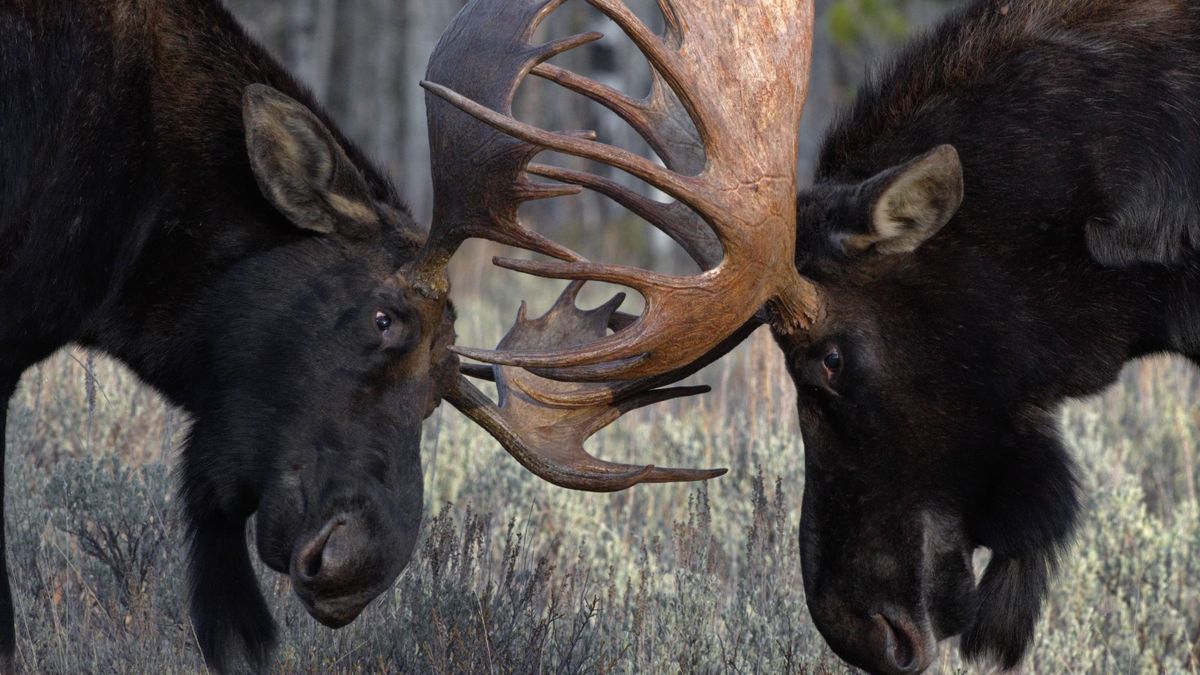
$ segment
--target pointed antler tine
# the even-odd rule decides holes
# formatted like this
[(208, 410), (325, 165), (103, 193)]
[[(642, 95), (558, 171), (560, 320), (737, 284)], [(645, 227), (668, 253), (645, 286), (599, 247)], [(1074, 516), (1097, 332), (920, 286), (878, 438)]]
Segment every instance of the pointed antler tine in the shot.
[(452, 345), (450, 351), (465, 358), (490, 364), (535, 369), (546, 378), (560, 381), (599, 382), (614, 380), (645, 362), (647, 355), (639, 354), (606, 362), (607, 354), (594, 356), (598, 363), (578, 365), (573, 350), (564, 350), (560, 352), (531, 351), (527, 352), (483, 349)]
[(641, 476), (640, 483), (662, 483), (706, 481), (723, 476), (729, 471), (725, 468), (707, 469), (699, 470), (693, 469), (659, 468), (654, 466), (653, 470)]
[(644, 293), (649, 293), (660, 280), (661, 275), (630, 267), (586, 262), (546, 261), (528, 261), (509, 258), (495, 257), (492, 262), (496, 266), (534, 276), (568, 280), (585, 280), (605, 282), (629, 287)]
[(604, 37), (603, 33), (593, 31), (556, 40), (545, 44), (535, 49), (537, 64), (559, 54), (599, 40)]
[(560, 260), (581, 262), (586, 261), (584, 257), (571, 249), (561, 245), (519, 225), (515, 225), (506, 235), (494, 237), (498, 242), (515, 246)]
[[(649, 355), (643, 353), (610, 361), (599, 361), (595, 363), (578, 364), (573, 353), (568, 351), (554, 356), (558, 357), (544, 360), (537, 354), (509, 354), (501, 352), (495, 354), (493, 358), (520, 361), (529, 365), (521, 365), (548, 379), (567, 382), (603, 382), (628, 379), (630, 373), (638, 372), (638, 368), (648, 360)], [(544, 365), (535, 364), (534, 361), (549, 362)]]
[(555, 303), (555, 307), (562, 306), (567, 306), (574, 307), (579, 294), (585, 285), (587, 281), (577, 280), (569, 283)]
[(494, 366), (485, 364), (465, 363), (460, 363), (459, 370), (462, 374), (475, 379), (494, 382), (496, 379)]
[(590, 313), (598, 314), (605, 317), (606, 326), (611, 316), (624, 302), (628, 295), (623, 292), (619, 292), (603, 304), (596, 308), (590, 311)]
[(531, 182), (521, 187), (520, 195), (524, 201), (532, 201), (543, 200), (576, 195), (582, 192), (582, 186), (545, 183), (537, 183)]
[(681, 202), (661, 203), (635, 193), (611, 180), (590, 173), (542, 164), (531, 164), (527, 169), (528, 173), (567, 183), (575, 184), (611, 198), (637, 216), (650, 223), (677, 242), (704, 270), (715, 268), (723, 256), (723, 246), (710, 229), (695, 226), (699, 217)]
[(675, 399), (701, 395), (711, 392), (711, 387), (706, 385), (686, 386), (657, 389), (644, 392), (636, 396), (624, 400), (617, 406), (623, 414), (640, 408)]
[[(618, 393), (607, 398), (598, 399), (612, 406), (601, 416), (597, 417), (587, 429), (587, 435), (591, 436), (618, 419), (621, 416), (631, 411), (670, 400), (704, 394), (711, 391), (711, 387), (704, 385), (698, 386), (674, 387), (649, 390), (631, 394), (625, 393)], [(571, 405), (560, 401), (553, 400), (541, 402), (556, 405)]]
[(609, 328), (614, 331), (619, 331), (625, 329), (639, 318), (639, 316), (617, 311), (613, 313), (609, 320)]
[(532, 70), (531, 74), (553, 82), (563, 87), (580, 94), (608, 108), (631, 124), (636, 120), (641, 121), (642, 105), (616, 89), (552, 64), (542, 62)]

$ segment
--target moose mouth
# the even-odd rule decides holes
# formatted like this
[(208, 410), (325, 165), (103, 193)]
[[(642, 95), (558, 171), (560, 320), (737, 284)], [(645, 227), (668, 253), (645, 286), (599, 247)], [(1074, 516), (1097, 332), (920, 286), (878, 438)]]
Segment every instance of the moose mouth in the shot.
[(315, 597), (311, 594), (305, 593), (293, 585), (296, 595), (308, 613), (319, 622), (329, 628), (336, 629), (343, 627), (353, 622), (362, 612), (369, 603), (379, 594), (378, 590), (365, 591), (345, 596), (328, 598), (324, 597)]

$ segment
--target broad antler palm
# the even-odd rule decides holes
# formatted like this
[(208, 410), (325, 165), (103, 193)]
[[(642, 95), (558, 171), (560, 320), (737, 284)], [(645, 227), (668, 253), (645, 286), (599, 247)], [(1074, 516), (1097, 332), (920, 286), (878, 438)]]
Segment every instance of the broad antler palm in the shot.
[[(626, 32), (653, 66), (653, 85), (649, 96), (637, 101), (604, 85), (545, 62), (552, 57), (602, 37), (594, 32), (534, 46), (534, 30), (564, 0), (474, 0), (456, 17), (432, 55), (426, 82), (435, 197), (434, 224), (424, 252), (409, 273), (429, 293), (445, 293), (445, 264), (464, 239), (477, 236), (550, 256), (552, 261), (495, 260), (498, 265), (531, 274), (574, 281), (546, 317), (530, 321), (523, 314), (495, 352), (456, 347), (458, 354), (492, 364), (502, 401), (496, 406), (464, 378), (449, 400), (496, 436), (526, 467), (555, 484), (584, 490), (618, 490), (637, 483), (703, 479), (724, 473), (611, 464), (586, 454), (582, 442), (628, 410), (700, 389), (661, 389), (722, 356), (757, 327), (759, 311), (765, 309), (778, 330), (805, 330), (821, 308), (815, 287), (797, 273), (794, 262), (797, 135), (808, 79), (812, 25), (811, 0), (721, 0), (659, 1), (667, 26), (664, 36), (655, 34), (617, 0), (587, 0)], [(525, 201), (577, 193), (582, 187), (607, 195), (678, 241), (703, 271), (692, 276), (675, 276), (619, 265), (597, 264), (525, 228), (516, 212)], [(552, 133), (514, 119), (511, 106), (518, 87), (530, 72), (594, 99), (617, 113), (642, 135), (666, 165), (596, 140), (591, 132)], [(547, 148), (621, 169), (676, 199), (667, 205), (644, 197), (601, 176), (530, 162)], [(574, 306), (582, 280), (605, 281), (638, 290), (647, 302), (637, 318), (615, 313), (619, 300), (587, 313)]]

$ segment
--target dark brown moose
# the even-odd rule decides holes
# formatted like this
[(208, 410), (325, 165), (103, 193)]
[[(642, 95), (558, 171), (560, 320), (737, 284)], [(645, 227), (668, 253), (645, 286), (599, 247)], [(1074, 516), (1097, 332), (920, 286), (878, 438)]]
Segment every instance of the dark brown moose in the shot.
[[(915, 43), (870, 82), (826, 138), (814, 184), (795, 194), (796, 131), (806, 80), (811, 6), (803, 0), (661, 2), (668, 32), (658, 37), (615, 1), (589, 0), (623, 29), (651, 62), (654, 90), (642, 101), (546, 63), (529, 71), (604, 104), (642, 133), (666, 167), (576, 134), (553, 134), (512, 119), (507, 101), (479, 96), (496, 72), (475, 69), (487, 83), (446, 81), (432, 72), (427, 88), (463, 111), (526, 143), (618, 167), (676, 199), (663, 205), (592, 174), (531, 163), (525, 172), (604, 193), (676, 239), (704, 271), (678, 277), (589, 262), (545, 248), (562, 262), (498, 261), (504, 266), (547, 277), (613, 282), (644, 294), (648, 309), (587, 341), (546, 339), (543, 348), (512, 340), (496, 352), (456, 349), (461, 355), (563, 381), (552, 402), (565, 408), (643, 382), (659, 383), (713, 360), (763, 322), (771, 327), (796, 385), (807, 473), (799, 536), (807, 601), (816, 625), (839, 656), (874, 673), (915, 673), (931, 664), (939, 640), (960, 635), (963, 653), (1014, 667), (1028, 649), (1056, 560), (1070, 539), (1079, 507), (1072, 461), (1059, 439), (1054, 415), (1064, 400), (1106, 388), (1129, 359), (1162, 351), (1200, 359), (1200, 115), (1200, 3), (1121, 0), (978, 0)], [(991, 557), (979, 581), (973, 573), (973, 553), (990, 548)], [(510, 95), (525, 74), (520, 71), (504, 89)]]
[[(289, 575), (298, 598), (316, 619), (334, 628), (348, 623), (396, 578), (411, 556), (423, 507), (419, 449), (421, 422), (447, 398), (492, 432), (526, 467), (562, 487), (616, 491), (638, 483), (703, 479), (723, 473), (609, 464), (587, 455), (582, 441), (629, 409), (696, 390), (655, 390), (671, 378), (589, 389), (586, 405), (563, 409), (555, 397), (578, 399), (581, 392), (500, 368), (501, 403), (495, 405), (459, 375), (445, 265), (463, 239), (477, 236), (570, 258), (569, 254), (522, 228), (513, 217), (520, 202), (562, 194), (565, 187), (533, 183), (522, 176), (524, 148), (443, 104), (430, 110), (438, 220), (428, 233), (418, 226), (385, 177), (341, 134), (303, 88), (246, 35), (217, 0), (11, 0), (0, 4), (0, 402), (8, 403), (23, 371), (68, 343), (90, 346), (118, 358), (193, 417), (180, 468), (182, 507), (189, 528), (191, 602), (195, 632), (208, 665), (223, 672), (244, 658), (255, 672), (266, 668), (276, 629), (255, 580), (246, 541), (247, 518), (255, 514), (257, 554), (271, 569)], [(537, 46), (526, 43), (529, 31), (562, 0), (479, 3), (458, 16), (430, 65), (430, 76), (485, 100), (502, 100), (519, 73), (594, 36)], [(509, 346), (535, 350), (587, 341), (623, 319), (610, 308), (586, 313), (574, 309), (574, 287), (545, 322), (523, 321), (508, 338)], [(13, 670), (15, 624), (6, 568), (0, 562), (0, 667)], [(498, 76), (475, 88), (460, 78), (481, 64)]]

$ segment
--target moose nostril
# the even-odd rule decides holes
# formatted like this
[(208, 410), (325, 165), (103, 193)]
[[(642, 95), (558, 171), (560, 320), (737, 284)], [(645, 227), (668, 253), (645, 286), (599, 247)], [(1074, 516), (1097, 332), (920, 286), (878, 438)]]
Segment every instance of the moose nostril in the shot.
[(309, 579), (316, 578), (320, 572), (323, 555), (323, 551), (319, 550), (312, 554), (304, 557), (301, 561), (301, 572), (304, 578)]
[(310, 581), (317, 579), (320, 574), (325, 563), (325, 553), (331, 537), (346, 523), (342, 518), (334, 518), (327, 522), (322, 528), (299, 552), (296, 568), (303, 580)]
[(887, 672), (904, 675), (921, 672), (927, 668), (932, 657), (931, 650), (927, 644), (928, 640), (923, 632), (905, 615), (899, 612), (882, 612), (872, 615), (879, 647)]

